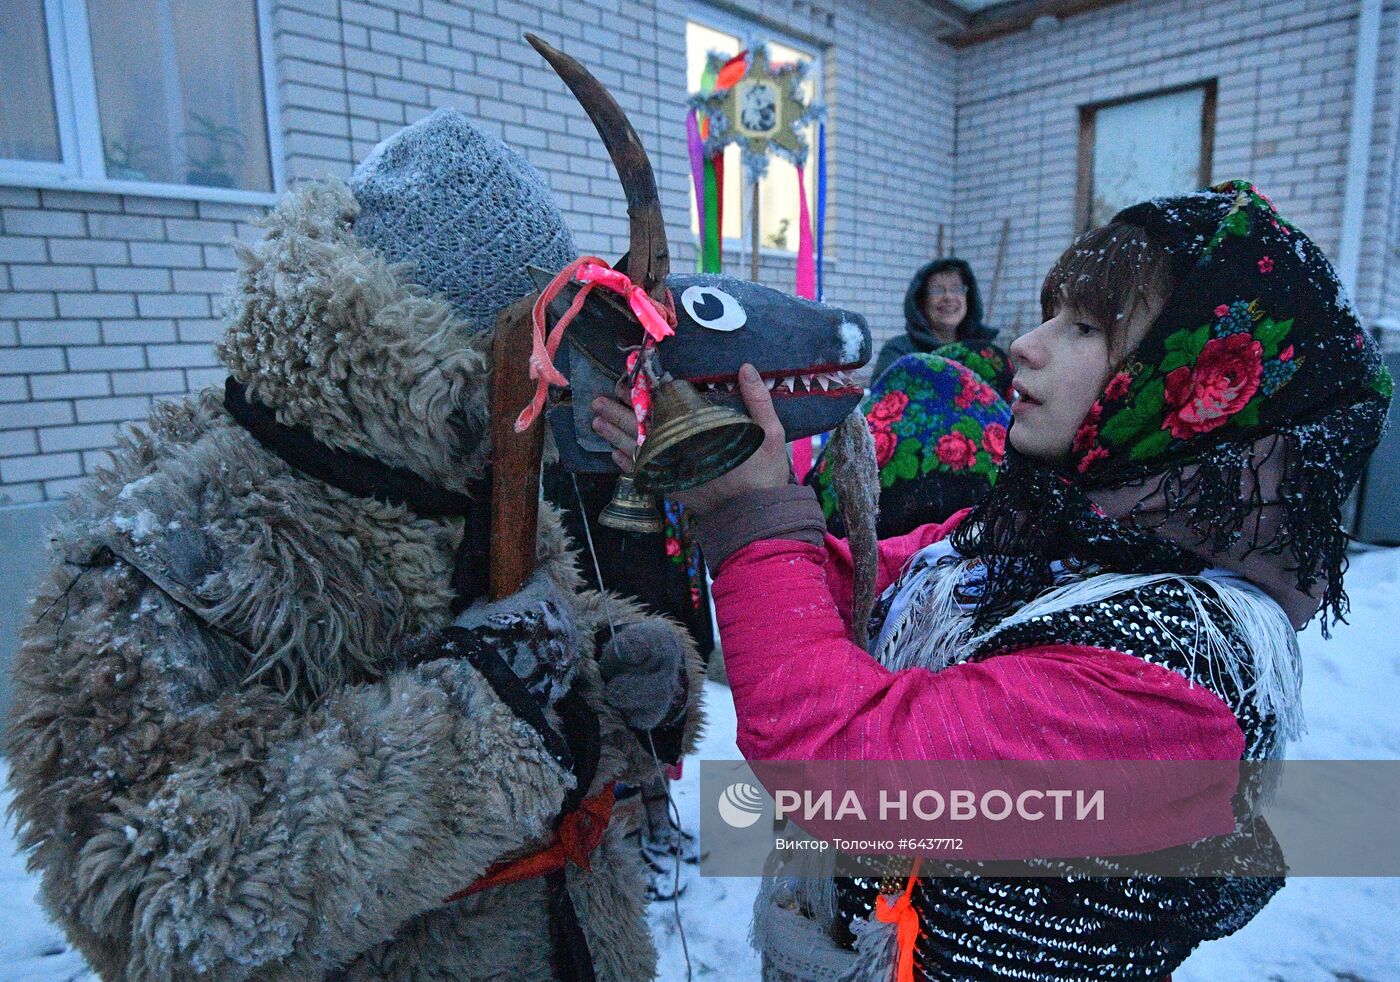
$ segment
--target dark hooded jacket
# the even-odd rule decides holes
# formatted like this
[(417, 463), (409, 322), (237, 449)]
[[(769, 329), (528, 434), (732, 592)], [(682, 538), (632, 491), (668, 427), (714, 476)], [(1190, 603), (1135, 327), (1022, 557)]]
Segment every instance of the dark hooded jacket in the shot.
[(998, 333), (983, 323), (983, 306), (977, 281), (968, 263), (959, 258), (945, 257), (930, 261), (919, 268), (911, 279), (904, 298), (905, 334), (891, 339), (883, 345), (875, 362), (871, 380), (875, 380), (896, 360), (903, 355), (919, 352), (932, 352), (941, 345), (922, 309), (927, 280), (933, 274), (951, 269), (957, 270), (968, 286), (967, 301), (967, 313), (957, 329), (956, 340), (970, 342), (991, 342)]

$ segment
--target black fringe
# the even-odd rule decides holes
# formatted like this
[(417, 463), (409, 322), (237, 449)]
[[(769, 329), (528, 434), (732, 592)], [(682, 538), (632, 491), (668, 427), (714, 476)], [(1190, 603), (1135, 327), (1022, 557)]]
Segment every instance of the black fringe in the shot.
[[(1382, 431), (1387, 401), (1379, 396), (1329, 408), (1314, 418), (1277, 432), (1278, 439), (1267, 456), (1255, 455), (1268, 434), (1252, 434), (1248, 441), (1215, 442), (1194, 458), (1179, 459), (1151, 473), (1121, 471), (1090, 486), (1060, 470), (1008, 450), (1007, 462), (995, 486), (953, 534), (953, 545), (966, 556), (983, 558), (988, 578), (977, 610), (978, 623), (989, 624), (1054, 585), (1050, 565), (1057, 560), (1073, 572), (1093, 565), (1108, 572), (1175, 572), (1196, 575), (1208, 565), (1200, 556), (1224, 554), (1248, 535), (1248, 545), (1240, 555), (1277, 556), (1282, 568), (1295, 573), (1297, 589), (1307, 594), (1322, 580), (1323, 633), (1344, 620), (1350, 606), (1343, 585), (1349, 536), (1343, 524), (1343, 507)], [(1146, 479), (1157, 478), (1167, 517), (1150, 525), (1132, 519), (1116, 520), (1097, 514), (1088, 494), (1092, 489), (1133, 485)], [(1272, 532), (1259, 520), (1266, 502), (1260, 472), (1278, 452), (1282, 454), (1278, 500), (1283, 512)], [(1181, 517), (1200, 538), (1178, 543), (1155, 534), (1172, 517)], [(1247, 468), (1252, 475), (1250, 494), (1241, 493)]]

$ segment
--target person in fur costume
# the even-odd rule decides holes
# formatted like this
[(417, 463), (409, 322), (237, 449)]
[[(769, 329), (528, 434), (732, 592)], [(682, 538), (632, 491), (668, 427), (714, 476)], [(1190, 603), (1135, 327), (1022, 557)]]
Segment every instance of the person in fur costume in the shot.
[[(828, 536), (812, 489), (788, 484), (781, 434), (762, 385), (746, 384), (744, 398), (769, 439), (745, 467), (686, 494), (709, 562), (723, 650), (736, 706), (739, 748), (749, 760), (1259, 760), (1279, 758), (1301, 728), (1299, 629), (1318, 613), (1342, 615), (1347, 540), (1341, 509), (1381, 433), (1394, 385), (1325, 257), (1254, 185), (1239, 181), (1137, 205), (1075, 242), (1047, 275), (1042, 294), (1045, 323), (1012, 343), (1017, 399), (1003, 474), (978, 506), (880, 545), (871, 558)], [(1044, 878), (908, 875), (769, 879), (756, 903), (753, 933), (769, 980), (889, 980), (1081, 982), (1084, 978), (1161, 981), (1201, 943), (1228, 935), (1250, 921), (1284, 883), (1280, 876), (1062, 876), (1052, 859)], [(868, 652), (850, 639), (852, 568), (877, 562), (882, 594), (874, 606)], [(632, 426), (623, 406), (598, 402), (599, 429), (621, 446)], [(1239, 816), (1235, 833), (1273, 840), (1253, 817)]]
[(542, 509), (533, 580), (506, 601), (481, 600), (490, 343), (498, 311), (532, 291), (526, 264), (557, 268), (575, 257), (570, 235), (538, 174), (519, 156), (451, 110), (440, 110), (382, 143), (348, 181), (308, 184), (290, 193), (267, 219), (262, 242), (243, 249), (221, 354), (230, 382), (155, 410), (146, 428), (125, 436), (110, 465), (78, 491), (53, 537), (54, 567), (37, 595), (14, 668), (14, 701), (6, 742), (20, 841), (42, 879), (42, 903), (104, 980), (192, 980), (652, 979), (657, 959), (644, 917), (643, 878), (622, 817), (608, 820), (614, 782), (642, 783), (659, 767), (644, 745), (650, 728), (671, 726), (690, 747), (699, 722), (699, 658), (678, 626), (615, 596), (584, 590), (556, 512)]

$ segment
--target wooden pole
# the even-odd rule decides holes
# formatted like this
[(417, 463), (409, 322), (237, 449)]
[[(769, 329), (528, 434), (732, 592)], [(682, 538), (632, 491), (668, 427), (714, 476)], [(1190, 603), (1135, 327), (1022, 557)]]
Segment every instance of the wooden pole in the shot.
[(540, 491), (539, 487), (544, 420), (538, 418), (525, 433), (516, 433), (513, 426), (520, 411), (528, 404), (535, 390), (535, 381), (530, 379), (528, 367), (532, 340), (531, 309), (536, 296), (532, 293), (498, 315), (492, 346), (492, 364), (489, 425), (492, 442), (492, 488), (489, 566), (491, 600), (498, 600), (515, 593), (526, 583), (535, 566)]
[(760, 196), (759, 182), (755, 180), (752, 184), (751, 201), (751, 281), (759, 282), (759, 258), (760, 236), (759, 218)]
[(945, 228), (944, 223), (939, 223), (938, 228), (935, 258), (942, 258), (944, 254), (944, 240)]
[(1010, 219), (1004, 219), (987, 302), (984, 307), (984, 320), (991, 321), (991, 312), (997, 297), (1008, 242), (1010, 227)]

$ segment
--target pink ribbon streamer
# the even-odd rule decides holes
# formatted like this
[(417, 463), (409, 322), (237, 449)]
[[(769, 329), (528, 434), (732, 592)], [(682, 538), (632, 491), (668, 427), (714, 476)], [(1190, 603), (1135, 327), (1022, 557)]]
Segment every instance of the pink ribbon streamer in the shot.
[[(553, 364), (566, 327), (579, 312), (592, 289), (599, 286), (624, 296), (644, 330), (643, 349), (653, 347), (659, 340), (672, 335), (676, 318), (671, 295), (667, 290), (665, 305), (655, 300), (620, 271), (609, 268), (603, 260), (593, 256), (585, 256), (574, 260), (556, 275), (536, 299), (532, 309), (532, 349), (529, 361), (529, 377), (538, 381), (532, 400), (520, 412), (514, 424), (515, 433), (524, 433), (544, 409), (549, 386), (567, 387), (568, 381)], [(582, 288), (551, 331), (546, 331), (547, 309), (571, 279), (582, 283)], [(650, 403), (650, 380), (644, 371), (635, 373), (633, 388), (634, 409), (649, 415)], [(635, 352), (628, 364), (630, 370), (635, 364)], [(639, 426), (639, 444), (644, 437)]]
[(798, 296), (809, 299), (816, 299), (814, 251), (810, 217), (805, 186), (804, 167), (797, 166), (797, 175), (799, 194), (799, 240), (796, 267), (796, 292)]
[(658, 342), (674, 334), (672, 326), (675, 320), (675, 313), (667, 310), (638, 285), (634, 283), (622, 272), (597, 263), (583, 263), (576, 272), (574, 278), (581, 283), (598, 285), (623, 296), (646, 333), (653, 341)]
[[(816, 299), (814, 247), (805, 184), (804, 167), (797, 166), (797, 174), (799, 197), (799, 241), (797, 254), (795, 291), (797, 295), (809, 299)], [(793, 467), (797, 481), (802, 481), (810, 470), (813, 462), (813, 448), (811, 438), (796, 440), (791, 444)]]
[(640, 365), (645, 348), (641, 351), (634, 351), (629, 355), (626, 363), (629, 374), (633, 380), (630, 389), (630, 403), (637, 421), (636, 445), (640, 447), (645, 441), (648, 435), (652, 404), (652, 382), (650, 377)]

